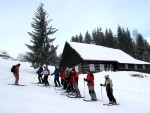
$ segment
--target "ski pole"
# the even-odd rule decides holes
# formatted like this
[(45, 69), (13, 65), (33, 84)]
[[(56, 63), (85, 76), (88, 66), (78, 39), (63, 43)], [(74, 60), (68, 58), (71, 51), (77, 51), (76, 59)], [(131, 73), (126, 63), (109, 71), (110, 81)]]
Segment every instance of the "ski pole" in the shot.
[(54, 84), (54, 82), (52, 82), (51, 77), (50, 75), (49, 79), (52, 84)]
[(85, 80), (84, 82), (84, 100), (85, 98)]
[(102, 87), (101, 85), (101, 90), (102, 102), (103, 104), (103, 96), (102, 91)]
[(37, 73), (32, 81), (32, 83), (33, 83), (37, 75)]
[(2, 81), (10, 78), (14, 76), (10, 76), (10, 77), (5, 78), (0, 81)]

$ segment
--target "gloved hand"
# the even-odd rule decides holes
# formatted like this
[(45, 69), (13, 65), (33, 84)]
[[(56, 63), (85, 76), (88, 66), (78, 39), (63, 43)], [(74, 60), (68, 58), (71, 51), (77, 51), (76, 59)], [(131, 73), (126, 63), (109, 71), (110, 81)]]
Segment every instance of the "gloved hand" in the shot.
[(103, 86), (103, 84), (100, 84), (100, 86)]
[(85, 79), (84, 77), (84, 81), (88, 81)]

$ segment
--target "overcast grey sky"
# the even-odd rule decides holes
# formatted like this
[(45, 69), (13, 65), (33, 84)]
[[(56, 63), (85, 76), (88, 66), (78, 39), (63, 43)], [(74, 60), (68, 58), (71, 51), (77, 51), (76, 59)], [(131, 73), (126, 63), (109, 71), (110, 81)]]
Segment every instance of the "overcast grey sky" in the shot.
[(56, 37), (56, 40), (54, 41), (54, 45), (59, 45), (57, 52), (59, 55), (63, 50), (65, 41), (70, 41), (71, 37), (81, 32), (84, 35), (87, 30), (91, 33), (92, 30), (100, 26), (104, 32), (106, 28), (110, 28), (115, 36), (117, 29), (118, 24), (126, 29), (128, 27), (131, 32), (135, 29), (140, 33), (150, 42), (150, 0), (2, 0), (0, 4), (0, 10), (1, 14), (0, 21), (0, 49), (6, 50), (11, 56), (16, 57), (20, 53), (24, 53), (30, 50), (25, 46), (25, 42), (26, 43), (30, 44), (30, 37), (27, 32), (31, 32), (33, 30), (31, 26), (32, 19), (34, 15), (37, 10), (37, 8), (41, 2), (44, 3), (44, 8), (47, 12), (49, 16), (48, 20), (49, 19), (53, 19), (50, 24), (55, 28), (60, 29), (52, 36), (52, 38)]

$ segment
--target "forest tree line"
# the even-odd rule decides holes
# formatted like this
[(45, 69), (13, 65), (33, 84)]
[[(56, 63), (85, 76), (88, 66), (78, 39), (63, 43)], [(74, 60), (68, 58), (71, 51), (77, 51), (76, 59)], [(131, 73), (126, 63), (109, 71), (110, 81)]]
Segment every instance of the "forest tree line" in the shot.
[(114, 36), (111, 29), (106, 29), (104, 33), (101, 28), (97, 28), (94, 30), (93, 30), (91, 34), (87, 31), (84, 35), (80, 33), (79, 35), (72, 36), (71, 39), (72, 42), (86, 43), (90, 44), (91, 41), (94, 41), (96, 45), (99, 45), (111, 48), (118, 49), (122, 50), (123, 51), (131, 56), (135, 58), (143, 61), (150, 62), (150, 45), (147, 41), (147, 40), (143, 38), (143, 36), (139, 33), (134, 34), (134, 37), (131, 37), (131, 35), (129, 29), (124, 29), (123, 27), (119, 26), (118, 26), (117, 30), (117, 34), (115, 35)]

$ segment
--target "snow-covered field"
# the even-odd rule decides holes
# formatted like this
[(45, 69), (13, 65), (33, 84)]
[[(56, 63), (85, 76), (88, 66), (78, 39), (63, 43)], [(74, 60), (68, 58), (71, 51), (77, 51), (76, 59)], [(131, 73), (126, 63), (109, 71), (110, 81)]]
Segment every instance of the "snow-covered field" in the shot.
[[(33, 82), (38, 82), (38, 80), (34, 69), (30, 65), (29, 63), (21, 63), (20, 72), (20, 79), (19, 83), (28, 85), (26, 86), (20, 86), (6, 85), (14, 82), (14, 78), (10, 70), (13, 65), (20, 62), (15, 61), (0, 59), (0, 64), (1, 62), (0, 69), (0, 113), (150, 113), (150, 78), (150, 74), (141, 73), (145, 78), (133, 77), (129, 75), (137, 73), (139, 72), (102, 72), (94, 74), (95, 78), (95, 89), (97, 97), (100, 101), (94, 102), (86, 102), (82, 100), (84, 99), (69, 98), (63, 95), (60, 95), (61, 91), (57, 90), (53, 87), (49, 88), (44, 87), (40, 87), (35, 84), (30, 84)], [(100, 83), (104, 83), (104, 75), (108, 73), (113, 82), (114, 95), (117, 101), (121, 105), (117, 106), (104, 106), (103, 103), (108, 103), (108, 100), (104, 86), (101, 91)], [(86, 74), (81, 74), (79, 81), (79, 87), (82, 97), (84, 94), (87, 99), (91, 99), (90, 98), (86, 84), (84, 85), (83, 77), (86, 77)], [(52, 86), (53, 84), (53, 76), (50, 76), (49, 81)], [(50, 67), (52, 73), (55, 67)]]

